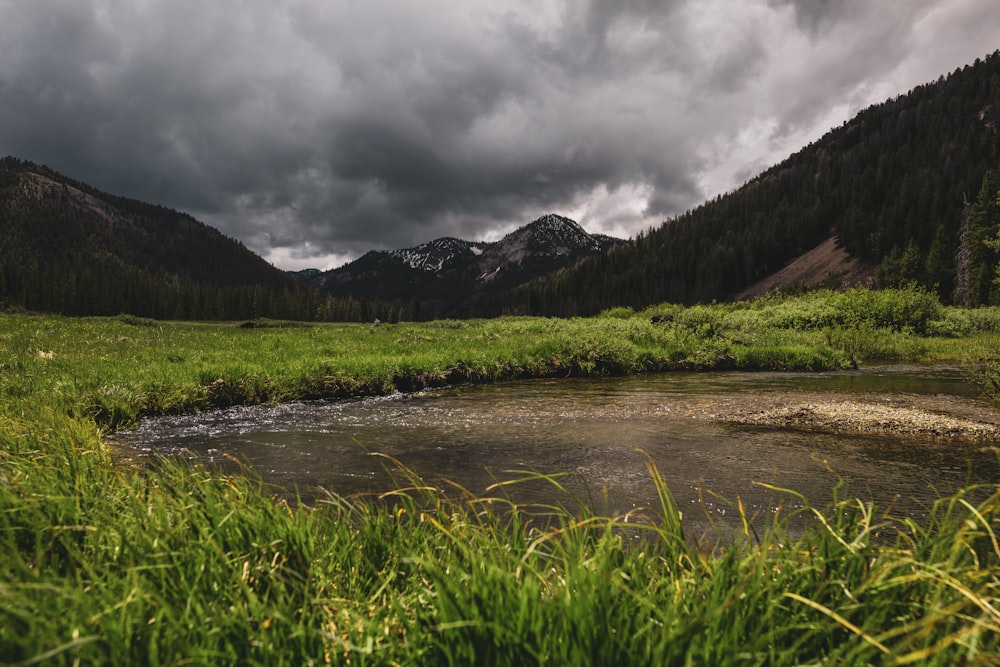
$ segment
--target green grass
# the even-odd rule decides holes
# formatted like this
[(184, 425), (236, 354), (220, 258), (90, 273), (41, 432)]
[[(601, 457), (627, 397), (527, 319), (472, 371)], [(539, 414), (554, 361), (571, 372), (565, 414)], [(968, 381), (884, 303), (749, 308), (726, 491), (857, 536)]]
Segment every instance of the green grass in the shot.
[[(511, 505), (499, 484), (485, 497), (430, 488), (416, 476), (401, 480), (398, 492), (359, 502), (327, 494), (306, 508), (284, 499), (248, 472), (234, 477), (167, 459), (144, 471), (115, 469), (100, 437), (103, 431), (147, 414), (200, 410), (224, 404), (377, 393), (462, 381), (497, 381), (518, 377), (729, 368), (825, 369), (877, 360), (950, 361), (977, 367), (987, 383), (997, 367), (983, 362), (997, 346), (997, 313), (928, 307), (922, 293), (906, 290), (880, 294), (827, 294), (685, 309), (673, 306), (584, 320), (509, 319), (370, 327), (351, 325), (240, 328), (237, 324), (158, 323), (133, 318), (83, 319), (0, 315), (0, 663), (13, 664), (702, 665), (1000, 664), (1000, 495), (997, 488), (967, 489), (944, 499), (920, 522), (848, 497), (816, 508), (793, 490), (773, 489), (797, 510), (779, 513), (762, 529), (746, 518), (744, 532), (724, 543), (693, 539), (657, 470), (649, 470), (660, 504), (618, 517), (598, 516), (581, 503), (573, 511)], [(560, 484), (559, 476), (536, 476), (516, 483)]]
[(80, 319), (0, 315), (0, 343), (12, 353), (0, 376), (0, 395), (25, 403), (40, 402), (113, 428), (132, 423), (142, 415), (196, 411), (235, 404), (311, 398), (380, 394), (462, 382), (492, 382), (525, 377), (618, 374), (663, 370), (701, 370), (726, 368), (845, 367), (854, 363), (852, 355), (787, 331), (767, 347), (681, 326), (652, 325), (646, 318), (573, 320), (519, 318), (385, 325), (377, 330), (357, 324), (334, 324), (297, 328), (242, 328), (236, 324), (201, 324), (166, 322), (141, 326), (122, 319)]
[(924, 523), (882, 516), (879, 509), (847, 499), (829, 508), (797, 510), (814, 516), (810, 532), (794, 538), (785, 529), (794, 516), (777, 517), (759, 538), (748, 529), (745, 539), (722, 548), (685, 539), (680, 515), (654, 469), (650, 481), (661, 491), (662, 505), (618, 519), (555, 511), (542, 522), (531, 508), (514, 508), (497, 498), (454, 498), (416, 485), (381, 501), (356, 503), (330, 496), (307, 508), (292, 509), (248, 476), (218, 477), (202, 469), (166, 461), (145, 476), (116, 472), (97, 443), (96, 433), (62, 416), (31, 423), (7, 423), (1, 434), (4, 454), (0, 539), (4, 540), (0, 587), (0, 655), (15, 665), (50, 656), (55, 663), (108, 664), (602, 664), (961, 664), (985, 664), (1000, 657), (997, 526), (1000, 521), (1000, 496), (972, 505), (963, 493), (942, 500)]
[(130, 317), (74, 319), (49, 316), (0, 315), (0, 405), (19, 406), (45, 405), (110, 428), (131, 424), (144, 415), (190, 412), (236, 404), (380, 394), (465, 382), (492, 382), (525, 377), (618, 374), (672, 370), (829, 370), (875, 361), (949, 361), (974, 366), (1000, 347), (1000, 314), (996, 310), (964, 311), (942, 307), (915, 289), (873, 293), (857, 290), (845, 293), (815, 293), (796, 298), (687, 308), (661, 306), (627, 317), (622, 312), (591, 319), (510, 318), (386, 325), (377, 330), (356, 324), (242, 328), (239, 323), (219, 324), (157, 322)]

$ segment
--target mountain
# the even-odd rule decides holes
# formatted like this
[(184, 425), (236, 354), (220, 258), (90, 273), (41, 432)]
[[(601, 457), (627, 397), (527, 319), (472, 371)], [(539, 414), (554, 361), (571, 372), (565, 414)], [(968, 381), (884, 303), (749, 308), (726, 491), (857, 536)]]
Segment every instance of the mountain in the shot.
[(300, 283), (262, 259), (237, 241), (183, 213), (158, 206), (107, 194), (37, 164), (10, 157), (0, 159), (0, 305), (76, 315), (116, 314), (125, 312), (141, 316), (210, 319), (278, 315), (290, 316), (297, 307), (305, 307), (305, 292)]
[(512, 232), (497, 242), (476, 242), (444, 237), (410, 248), (388, 251), (371, 251), (353, 262), (326, 272), (297, 272), (298, 277), (334, 296), (367, 299), (390, 299), (399, 302), (419, 302), (423, 316), (461, 316), (463, 302), (479, 295), (505, 291), (532, 279), (572, 265), (587, 257), (602, 254), (622, 241), (608, 236), (590, 234), (574, 221), (558, 215), (548, 214)]
[(236, 241), (186, 214), (163, 207), (108, 194), (40, 165), (11, 157), (0, 159), (0, 307), (81, 315), (112, 315), (122, 313), (161, 319), (246, 319), (262, 317), (283, 319), (369, 321), (377, 316), (387, 321), (459, 314), (459, 305), (471, 295), (502, 291), (615, 246), (620, 240), (586, 233), (577, 223), (556, 215), (544, 216), (494, 243), (473, 242), (444, 237), (415, 247), (387, 252), (370, 252), (351, 264), (329, 272), (310, 270), (289, 273), (277, 269)]
[(573, 220), (553, 214), (548, 214), (512, 232), (483, 252), (476, 263), (478, 279), (484, 283), (499, 282), (503, 284), (514, 284), (522, 282), (533, 274), (542, 275), (574, 263), (585, 257), (602, 253), (620, 243), (618, 239), (602, 235), (591, 235)]
[(392, 299), (400, 301), (441, 298), (442, 293), (458, 288), (454, 281), (483, 250), (485, 245), (447, 237), (434, 240), (412, 248), (390, 251), (370, 251), (355, 261), (336, 269), (306, 276), (308, 282), (336, 296), (370, 299)]
[[(867, 109), (732, 192), (717, 197), (651, 230), (577, 265), (524, 284), (502, 294), (482, 294), (465, 305), (467, 315), (484, 316), (506, 313), (565, 316), (589, 315), (614, 306), (642, 307), (665, 301), (688, 304), (729, 299), (780, 270), (805, 253), (829, 241), (872, 274), (878, 286), (916, 283), (936, 292), (943, 301), (967, 305), (1000, 304), (1000, 201), (1000, 50), (946, 76)], [(828, 276), (827, 284), (835, 284), (838, 276)]]

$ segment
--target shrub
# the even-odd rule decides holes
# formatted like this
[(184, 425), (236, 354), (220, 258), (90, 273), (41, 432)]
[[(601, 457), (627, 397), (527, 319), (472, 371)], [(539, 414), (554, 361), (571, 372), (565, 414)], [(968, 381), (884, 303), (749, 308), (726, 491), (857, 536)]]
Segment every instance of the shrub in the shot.
[(832, 300), (836, 308), (842, 315), (842, 323), (848, 325), (859, 325), (863, 323), (869, 323), (878, 329), (888, 329), (894, 331), (909, 330), (922, 335), (926, 333), (930, 321), (940, 318), (942, 308), (937, 296), (918, 286), (905, 287), (881, 290), (853, 289), (837, 295)]
[(612, 319), (628, 319), (634, 316), (635, 312), (632, 308), (624, 306), (619, 306), (601, 312), (597, 317)]

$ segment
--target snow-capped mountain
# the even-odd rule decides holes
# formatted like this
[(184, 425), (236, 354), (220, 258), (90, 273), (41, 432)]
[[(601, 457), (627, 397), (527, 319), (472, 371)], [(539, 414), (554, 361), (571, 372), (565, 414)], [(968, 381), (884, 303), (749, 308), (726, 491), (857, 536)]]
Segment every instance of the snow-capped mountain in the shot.
[(516, 261), (523, 256), (540, 255), (555, 257), (569, 255), (588, 250), (599, 252), (604, 248), (600, 237), (591, 236), (577, 223), (571, 219), (553, 214), (548, 214), (506, 236), (498, 245), (502, 246), (509, 261)]
[(482, 270), (477, 277), (481, 280), (493, 280), (503, 272), (515, 271), (540, 275), (587, 256), (605, 251), (618, 241), (609, 237), (590, 235), (574, 220), (553, 214), (548, 214), (512, 232), (486, 250), (476, 263)]
[(491, 244), (487, 243), (465, 241), (451, 237), (443, 237), (411, 248), (391, 251), (387, 254), (400, 259), (412, 268), (432, 273), (439, 274), (471, 258), (481, 255)]
[(296, 274), (311, 284), (321, 287), (336, 296), (389, 299), (399, 301), (422, 300), (441, 315), (446, 315), (467, 297), (478, 292), (508, 289), (529, 280), (572, 264), (586, 257), (604, 252), (622, 241), (611, 237), (589, 234), (574, 220), (550, 213), (514, 231), (497, 242), (476, 242), (444, 237), (410, 248), (388, 251), (372, 251), (345, 266), (325, 272), (300, 272)]

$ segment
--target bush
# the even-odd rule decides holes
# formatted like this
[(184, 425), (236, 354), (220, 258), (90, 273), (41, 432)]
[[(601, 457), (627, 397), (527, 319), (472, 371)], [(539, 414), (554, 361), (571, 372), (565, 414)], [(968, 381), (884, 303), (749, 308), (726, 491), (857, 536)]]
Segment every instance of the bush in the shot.
[(860, 326), (846, 327), (832, 327), (823, 331), (828, 345), (861, 360), (906, 361), (918, 361), (927, 354), (927, 346), (922, 340), (905, 332), (876, 328), (870, 323), (864, 323)]
[(837, 295), (832, 300), (834, 307), (841, 313), (842, 323), (848, 325), (857, 325), (868, 323), (879, 329), (886, 329), (894, 331), (910, 331), (922, 335), (927, 332), (929, 322), (940, 318), (942, 307), (937, 296), (918, 286), (880, 290), (853, 289)]
[(597, 317), (612, 319), (628, 319), (634, 316), (635, 312), (632, 308), (624, 306), (619, 306), (601, 312)]

